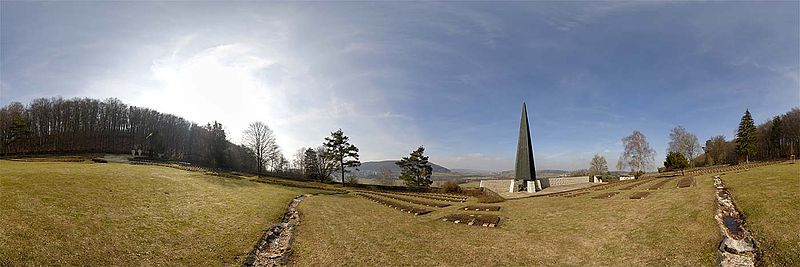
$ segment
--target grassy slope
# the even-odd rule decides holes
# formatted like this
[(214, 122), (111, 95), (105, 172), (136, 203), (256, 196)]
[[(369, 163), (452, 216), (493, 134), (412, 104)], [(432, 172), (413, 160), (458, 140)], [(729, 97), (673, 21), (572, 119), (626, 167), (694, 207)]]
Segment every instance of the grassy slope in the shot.
[(35, 163), (0, 161), (0, 264), (11, 263), (26, 265), (172, 265), (206, 266), (241, 262), (260, 236), (262, 230), (279, 220), (289, 200), (296, 195), (309, 191), (206, 175), (169, 168), (120, 164), (56, 163)]
[(529, 198), (498, 203), (504, 208), (499, 212), (482, 212), (498, 214), (502, 217), (500, 228), (475, 227), (442, 222), (437, 219), (463, 205), (439, 209), (429, 215), (415, 217), (354, 196), (315, 196), (305, 200), (299, 207), (304, 216), (295, 245), (294, 263), (303, 266), (359, 265), (383, 266), (390, 265), (459, 265), (476, 266), (499, 265), (574, 265), (594, 266), (601, 265), (639, 266), (643, 265), (670, 266), (709, 266), (714, 264), (719, 236), (713, 217), (715, 208), (712, 182), (709, 177), (698, 178), (697, 187), (676, 189), (674, 181), (644, 200), (629, 200), (628, 196), (638, 190), (626, 191), (610, 199), (600, 200), (589, 198), (606, 190), (575, 198)]
[(722, 176), (723, 180), (729, 188), (738, 206), (745, 214), (748, 226), (755, 234), (764, 253), (764, 264), (772, 266), (800, 266), (800, 164), (791, 164), (783, 163), (775, 166), (761, 167), (752, 169), (748, 171), (728, 174)]

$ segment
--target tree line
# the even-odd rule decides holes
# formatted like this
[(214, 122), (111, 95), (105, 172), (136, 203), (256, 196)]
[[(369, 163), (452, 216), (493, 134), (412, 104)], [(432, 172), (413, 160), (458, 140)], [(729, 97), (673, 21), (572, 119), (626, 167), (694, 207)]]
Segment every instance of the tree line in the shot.
[(26, 106), (16, 101), (0, 108), (0, 136), (2, 140), (0, 151), (3, 155), (77, 153), (105, 153), (128, 154), (135, 152), (146, 158), (181, 161), (203, 166), (239, 170), (247, 170), (254, 165), (254, 159), (246, 147), (232, 143), (227, 140), (222, 124), (216, 121), (205, 125), (199, 125), (174, 115), (162, 113), (148, 108), (129, 106), (114, 98), (102, 100), (83, 98), (64, 99), (59, 97), (36, 99)]
[[(27, 106), (16, 101), (0, 108), (0, 154), (5, 155), (87, 153), (133, 154), (138, 159), (188, 162), (200, 166), (294, 178), (311, 179), (329, 183), (337, 173), (342, 183), (346, 182), (346, 174), (360, 165), (358, 150), (340, 128), (324, 139), (324, 144), (315, 148), (300, 148), (291, 162), (285, 158), (276, 140), (274, 133), (265, 123), (258, 121), (252, 123), (244, 130), (242, 144), (236, 144), (228, 140), (222, 123), (214, 121), (205, 125), (199, 125), (177, 116), (142, 107), (130, 106), (115, 98), (100, 100), (88, 98), (67, 98), (36, 98)], [(400, 178), (408, 181), (410, 186), (429, 186), (431, 182), (432, 167), (423, 154), (424, 148), (420, 147), (398, 163), (403, 171)]]
[[(670, 131), (669, 136), (670, 140), (664, 165), (659, 171), (682, 170), (686, 168), (727, 164), (734, 164), (756, 160), (768, 160), (785, 159), (794, 156), (800, 155), (800, 108), (792, 108), (791, 110), (764, 122), (756, 126), (752, 118), (752, 114), (747, 109), (741, 119), (734, 137), (729, 140), (723, 135), (712, 136), (703, 143), (699, 142), (697, 136), (681, 126), (677, 126)], [(650, 146), (645, 135), (636, 129), (631, 135), (622, 138), (624, 149), (617, 163), (617, 168), (621, 170), (627, 169), (636, 175), (642, 175), (645, 170), (653, 165), (655, 152)], [(591, 175), (602, 175), (609, 174), (605, 158), (597, 153), (590, 163), (590, 167), (585, 171)]]

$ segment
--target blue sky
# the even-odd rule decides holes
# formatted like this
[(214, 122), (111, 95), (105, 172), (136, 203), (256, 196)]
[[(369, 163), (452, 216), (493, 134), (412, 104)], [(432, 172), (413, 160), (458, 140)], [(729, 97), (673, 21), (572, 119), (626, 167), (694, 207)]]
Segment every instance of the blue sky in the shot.
[(201, 123), (219, 119), (225, 125), (235, 143), (248, 123), (259, 119), (272, 127), (288, 158), (301, 146), (317, 146), (328, 133), (341, 127), (361, 150), (362, 160), (396, 159), (424, 144), (433, 161), (451, 168), (512, 170), (522, 100), (528, 103), (537, 168), (571, 169), (586, 168), (594, 153), (605, 155), (612, 170), (623, 147), (619, 139), (637, 129), (644, 133), (657, 153), (656, 164), (663, 162), (670, 129), (681, 124), (702, 140), (720, 133), (731, 139), (743, 111), (749, 108), (758, 123), (800, 105), (800, 2), (554, 2), (504, 3), (457, 2), (435, 3), (378, 3), (356, 2), (332, 3), (191, 3), (187, 2), (105, 3), (0, 3), (0, 105), (42, 97), (117, 97), (129, 104), (154, 108)]

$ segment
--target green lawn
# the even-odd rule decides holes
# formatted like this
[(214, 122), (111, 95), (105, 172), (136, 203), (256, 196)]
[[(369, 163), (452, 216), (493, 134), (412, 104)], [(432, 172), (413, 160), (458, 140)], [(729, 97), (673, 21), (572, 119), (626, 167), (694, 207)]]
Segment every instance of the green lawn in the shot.
[(0, 164), (0, 265), (123, 265), (169, 265), (200, 266), (239, 265), (260, 237), (262, 230), (279, 221), (287, 204), (294, 196), (312, 191), (211, 176), (164, 167), (117, 164), (11, 162), (2, 160)]
[(746, 216), (747, 224), (755, 235), (764, 253), (762, 259), (767, 266), (800, 266), (800, 163), (793, 164), (783, 163), (778, 165), (755, 168), (748, 171), (729, 173), (721, 176), (732, 194), (738, 206)]
[(305, 218), (299, 229), (292, 261), (299, 266), (328, 266), (351, 265), (378, 266), (424, 266), (437, 265), (460, 266), (528, 266), (537, 265), (564, 266), (713, 266), (716, 258), (716, 247), (720, 238), (713, 216), (716, 207), (712, 180), (708, 177), (698, 177), (697, 187), (677, 189), (675, 180), (643, 200), (628, 200), (629, 195), (642, 190), (650, 183), (608, 199), (590, 199), (595, 195), (613, 190), (609, 189), (574, 198), (554, 197), (528, 198), (497, 203), (503, 207), (500, 212), (478, 212), (485, 214), (499, 214), (502, 219), (499, 228), (488, 228), (443, 222), (438, 219), (457, 210), (462, 204), (436, 210), (429, 215), (413, 216), (352, 195), (316, 196), (306, 199), (299, 207)]

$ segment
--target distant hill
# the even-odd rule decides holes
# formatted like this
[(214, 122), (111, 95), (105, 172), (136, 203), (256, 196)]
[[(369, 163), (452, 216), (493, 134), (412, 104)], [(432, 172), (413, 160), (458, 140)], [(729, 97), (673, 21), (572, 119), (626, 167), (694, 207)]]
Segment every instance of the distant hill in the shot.
[(494, 175), (498, 173), (499, 172), (493, 171), (484, 170), (470, 169), (451, 169), (452, 172), (457, 173), (463, 174), (480, 175)]
[[(376, 161), (362, 162), (361, 166), (358, 167), (358, 171), (352, 170), (356, 175), (369, 178), (378, 176), (381, 170), (385, 168), (392, 172), (393, 176), (400, 173), (400, 168), (395, 164), (396, 160), (386, 160), (384, 161)], [(432, 167), (434, 173), (451, 173), (450, 169), (444, 167), (431, 162)]]

